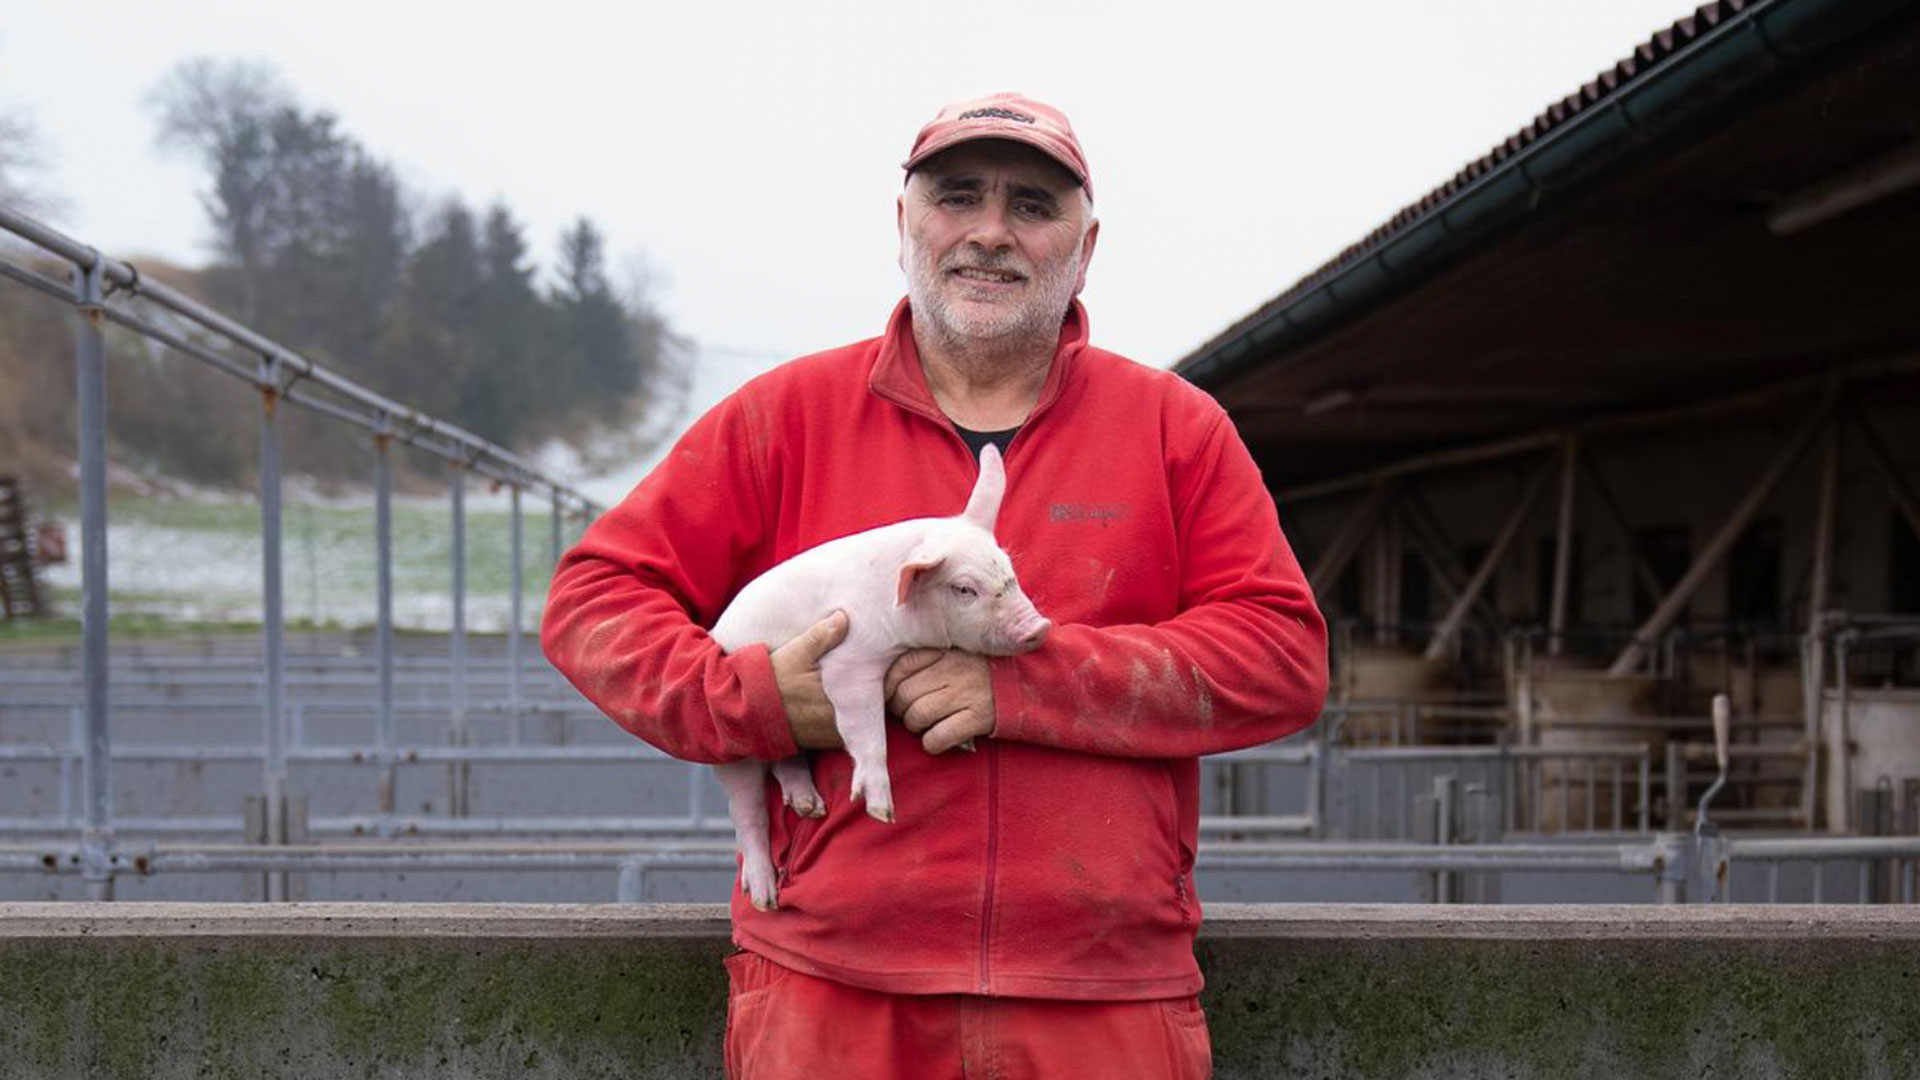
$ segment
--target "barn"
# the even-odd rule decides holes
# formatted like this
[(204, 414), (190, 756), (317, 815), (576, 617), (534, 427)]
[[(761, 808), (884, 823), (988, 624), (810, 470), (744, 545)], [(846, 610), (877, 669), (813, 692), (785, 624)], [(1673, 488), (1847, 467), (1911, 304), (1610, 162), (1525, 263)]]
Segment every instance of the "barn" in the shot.
[[(1724, 0), (1700, 8), (1540, 114), (1531, 124), (1180, 361), (1176, 369), (1227, 407), (1272, 488), (1285, 527), (1335, 631), (1335, 715), (1349, 744), (1482, 742), (1580, 747), (1636, 740), (1655, 749), (1657, 816), (1678, 825), (1707, 777), (1707, 701), (1721, 691), (1733, 702), (1733, 780), (1716, 819), (1755, 827), (1877, 832), (1920, 821), (1920, 6), (1907, 0)], [(1614, 802), (1605, 784), (1569, 770), (1540, 782), (1583, 801)], [(1582, 825), (1575, 810), (1535, 820), (1546, 832)]]

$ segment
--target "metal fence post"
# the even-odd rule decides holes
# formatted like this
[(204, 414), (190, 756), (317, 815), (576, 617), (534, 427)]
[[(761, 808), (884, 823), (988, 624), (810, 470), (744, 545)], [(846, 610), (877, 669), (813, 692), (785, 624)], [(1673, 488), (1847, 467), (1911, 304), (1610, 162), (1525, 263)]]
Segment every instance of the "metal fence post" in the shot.
[[(1502, 811), (1500, 797), (1484, 784), (1468, 784), (1463, 791), (1461, 839), (1463, 843), (1475, 845), (1498, 844), (1502, 839)], [(1500, 873), (1493, 871), (1465, 872), (1460, 875), (1457, 900), (1470, 903), (1498, 903), (1500, 898)]]
[(647, 862), (644, 856), (636, 855), (623, 860), (619, 863), (616, 891), (616, 902), (623, 904), (636, 904), (642, 902), (644, 894)]
[[(260, 357), (262, 412), (260, 455), (260, 500), (262, 531), (263, 626), (265, 641), (265, 694), (263, 724), (264, 759), (263, 782), (266, 842), (271, 845), (280, 843), (284, 835), (284, 804), (286, 761), (282, 727), (284, 688), (284, 663), (282, 575), (282, 518), (280, 460), (281, 440), (279, 410), (282, 389), (279, 355), (269, 354)], [(264, 896), (270, 901), (285, 900), (286, 878), (284, 872), (267, 872)]]
[(523, 551), (521, 486), (517, 481), (510, 485), (511, 520), (510, 531), (511, 586), (510, 619), (508, 632), (509, 702), (509, 740), (512, 745), (520, 745), (522, 718), (521, 656), (521, 631), (523, 596), (522, 571)]
[(377, 589), (378, 724), (377, 739), (379, 755), (378, 792), (379, 832), (384, 838), (393, 835), (396, 773), (393, 697), (392, 556), (390, 435), (383, 431), (375, 434)]
[[(106, 481), (106, 385), (103, 319), (105, 257), (96, 252), (90, 267), (74, 269), (75, 294), (83, 313), (76, 330), (76, 353), (82, 532), (82, 606), (86, 815), (82, 839), (83, 859), (91, 871), (105, 871), (113, 841), (113, 824), (110, 720), (108, 702), (108, 589)], [(89, 872), (86, 886), (90, 900), (113, 900), (114, 889), (111, 873)]]
[[(464, 493), (466, 466), (455, 461), (450, 468), (451, 524), (450, 556), (452, 597), (451, 628), (450, 742), (457, 746), (467, 746), (472, 742), (467, 718), (467, 658), (465, 616), (465, 573), (466, 569)], [(456, 816), (466, 816), (470, 811), (470, 765), (465, 762), (451, 763), (452, 788), (450, 799), (450, 812)]]
[[(1875, 787), (1857, 792), (1856, 822), (1858, 834), (1864, 836), (1889, 836), (1895, 833), (1895, 790), (1890, 778), (1883, 778)], [(1860, 898), (1862, 903), (1888, 903), (1893, 897), (1892, 859), (1862, 858), (1863, 887)]]
[(1653, 865), (1656, 881), (1656, 902), (1660, 904), (1686, 903), (1687, 897), (1687, 885), (1692, 873), (1694, 848), (1691, 834), (1671, 832), (1658, 834), (1655, 839), (1656, 854)]
[(1677, 831), (1685, 827), (1686, 815), (1686, 784), (1684, 744), (1671, 738), (1666, 745), (1666, 794), (1667, 804), (1666, 825), (1668, 829)]

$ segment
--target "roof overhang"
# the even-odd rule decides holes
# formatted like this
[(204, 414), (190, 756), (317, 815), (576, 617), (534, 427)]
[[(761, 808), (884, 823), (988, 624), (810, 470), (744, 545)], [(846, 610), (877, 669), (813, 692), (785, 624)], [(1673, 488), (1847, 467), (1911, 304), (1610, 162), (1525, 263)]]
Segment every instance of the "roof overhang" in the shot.
[(1312, 483), (1416, 455), (1579, 425), (1596, 417), (1718, 397), (1920, 352), (1920, 4), (1910, 0), (1767, 0), (1707, 5), (1387, 225), (1181, 362), (1175, 369), (1223, 401), (1275, 487)]

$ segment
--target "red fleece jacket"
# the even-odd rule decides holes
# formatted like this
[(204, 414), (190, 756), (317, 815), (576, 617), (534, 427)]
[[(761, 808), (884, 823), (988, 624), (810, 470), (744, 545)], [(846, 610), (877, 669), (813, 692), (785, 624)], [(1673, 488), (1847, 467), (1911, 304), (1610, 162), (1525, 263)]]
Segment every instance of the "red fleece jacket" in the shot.
[[(830, 809), (824, 820), (800, 819), (773, 797), (772, 848), (783, 877), (778, 911), (756, 912), (734, 891), (734, 933), (740, 945), (796, 969), (879, 991), (1140, 1000), (1197, 993), (1202, 981), (1191, 948), (1200, 913), (1191, 878), (1198, 831), (1198, 756), (1268, 742), (1311, 724), (1326, 690), (1326, 630), (1255, 466), (1221, 407), (1186, 381), (1087, 345), (1085, 310), (1074, 304), (1035, 410), (1006, 449), (1008, 483), (996, 529), (1029, 596), (1056, 627), (1040, 650), (992, 662), (996, 731), (976, 752), (931, 756), (896, 722), (887, 726), (897, 824), (880, 824), (849, 801), (851, 761), (843, 752), (814, 753), (812, 770)], [(907, 518), (958, 514), (975, 480), (976, 462), (925, 386), (903, 301), (883, 337), (794, 361), (751, 382), (699, 420), (652, 473), (588, 530), (555, 572), (542, 638), (551, 662), (617, 723), (666, 752), (690, 760), (776, 759), (795, 752), (764, 646), (725, 655), (705, 631), (744, 583), (784, 559), (829, 539)]]

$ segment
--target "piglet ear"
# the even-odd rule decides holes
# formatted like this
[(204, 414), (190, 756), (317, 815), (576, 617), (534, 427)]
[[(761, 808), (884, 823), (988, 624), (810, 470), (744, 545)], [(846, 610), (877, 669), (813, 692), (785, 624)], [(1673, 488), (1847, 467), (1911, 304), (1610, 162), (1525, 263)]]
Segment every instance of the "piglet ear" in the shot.
[(1001, 455), (995, 444), (989, 443), (981, 451), (978, 477), (962, 517), (992, 533), (1005, 488), (1005, 473)]
[(932, 572), (944, 561), (941, 557), (929, 555), (923, 552), (917, 551), (900, 567), (897, 587), (896, 606), (905, 605), (917, 581), (923, 576)]

